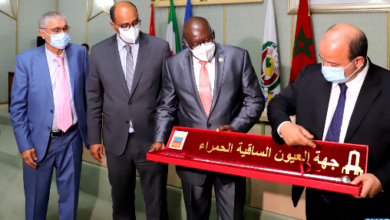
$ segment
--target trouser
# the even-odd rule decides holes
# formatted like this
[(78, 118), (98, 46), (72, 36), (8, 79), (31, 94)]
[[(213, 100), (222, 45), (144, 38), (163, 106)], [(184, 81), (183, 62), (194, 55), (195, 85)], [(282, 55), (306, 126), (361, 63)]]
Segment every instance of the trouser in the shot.
[(146, 152), (142, 150), (140, 145), (138, 145), (137, 133), (129, 134), (127, 145), (123, 155), (117, 156), (106, 150), (109, 179), (112, 188), (113, 214), (113, 220), (131, 220), (135, 219), (135, 209), (134, 205), (135, 197), (134, 193), (136, 185), (136, 169), (138, 170), (145, 202), (147, 219), (152, 220), (168, 219), (166, 191), (167, 189), (167, 174), (168, 168), (167, 164), (158, 163), (146, 160)]
[(49, 144), (45, 158), (41, 161), (37, 163), (38, 165), (36, 169), (30, 167), (23, 162), (23, 172), (25, 195), (25, 210), (26, 220), (45, 220), (47, 212), (53, 169), (56, 168), (56, 180), (59, 197), (58, 203), (60, 220), (76, 220), (78, 202), (79, 188), (81, 167), (83, 146), (82, 145), (82, 141), (78, 128), (76, 130), (58, 138), (51, 138)]

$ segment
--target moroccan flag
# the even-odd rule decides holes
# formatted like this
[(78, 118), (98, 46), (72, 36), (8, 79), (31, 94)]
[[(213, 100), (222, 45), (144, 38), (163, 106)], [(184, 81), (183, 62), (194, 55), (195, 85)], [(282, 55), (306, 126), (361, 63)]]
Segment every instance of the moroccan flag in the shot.
[(178, 30), (177, 22), (173, 0), (170, 0), (170, 6), (168, 24), (166, 37), (166, 41), (169, 43), (172, 55), (177, 53), (180, 52), (180, 44)]
[[(185, 14), (184, 23), (190, 18), (193, 16), (192, 11), (192, 9), (191, 0), (187, 0), (187, 2)], [(184, 43), (182, 46), (183, 50), (187, 49), (186, 45)], [(183, 33), (182, 39), (184, 39), (184, 35)]]
[(280, 92), (280, 73), (279, 68), (280, 64), (279, 61), (277, 40), (275, 20), (273, 4), (273, 0), (269, 0), (268, 2), (265, 21), (265, 25), (263, 41), (262, 54), (261, 84), (265, 97), (268, 97), (268, 103), (274, 95)]
[(307, 65), (312, 64), (316, 64), (316, 57), (314, 51), (313, 37), (312, 30), (311, 21), (310, 17), (309, 10), (308, 0), (299, 0), (299, 7), (298, 11), (296, 28), (295, 33), (295, 37), (293, 53), (293, 57), (290, 74), (289, 84), (294, 80), (295, 80), (302, 68)]
[(155, 26), (154, 17), (154, 13), (153, 2), (150, 7), (151, 7), (151, 12), (150, 27), (149, 34), (153, 36), (155, 36)]

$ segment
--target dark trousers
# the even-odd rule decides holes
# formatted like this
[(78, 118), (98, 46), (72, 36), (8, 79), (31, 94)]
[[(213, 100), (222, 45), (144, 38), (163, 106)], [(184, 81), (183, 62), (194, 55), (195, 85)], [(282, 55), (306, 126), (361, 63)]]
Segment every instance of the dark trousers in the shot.
[(83, 147), (79, 129), (75, 131), (71, 132), (63, 137), (51, 139), (49, 145), (45, 158), (39, 162), (36, 169), (30, 167), (23, 162), (23, 176), (26, 201), (25, 206), (26, 220), (45, 220), (47, 212), (50, 190), (52, 179), (53, 169), (56, 168), (56, 179), (59, 197), (58, 203), (59, 209), (59, 216), (60, 220), (76, 220), (78, 202), (79, 188)]
[[(330, 192), (309, 188), (307, 188), (306, 195), (306, 210), (307, 220), (330, 220), (328, 219), (337, 220), (363, 220), (366, 218), (390, 218), (390, 200), (389, 196), (384, 193), (379, 194), (370, 199), (357, 199), (350, 195)], [(321, 198), (321, 194), (332, 195), (336, 197), (334, 199), (327, 203)]]
[(136, 184), (136, 169), (138, 170), (145, 202), (147, 219), (152, 220), (168, 219), (166, 191), (167, 177), (167, 172), (168, 168), (167, 164), (158, 163), (146, 160), (146, 152), (142, 150), (137, 141), (137, 134), (135, 133), (129, 135), (126, 148), (123, 154), (119, 156), (106, 152), (109, 178), (109, 180), (112, 187), (113, 215), (113, 220), (131, 220), (136, 219), (134, 206), (135, 196), (134, 192)]
[[(210, 213), (212, 192), (212, 188), (214, 185), (217, 207), (217, 212), (218, 220), (243, 220), (243, 209), (245, 204), (246, 194), (246, 181), (244, 177), (235, 177), (234, 181), (230, 181), (226, 184), (225, 174), (211, 173), (207, 175), (205, 182), (202, 186), (196, 186), (182, 180), (183, 191), (187, 215), (187, 220), (205, 220), (209, 219)], [(233, 179), (230, 176), (229, 180)]]

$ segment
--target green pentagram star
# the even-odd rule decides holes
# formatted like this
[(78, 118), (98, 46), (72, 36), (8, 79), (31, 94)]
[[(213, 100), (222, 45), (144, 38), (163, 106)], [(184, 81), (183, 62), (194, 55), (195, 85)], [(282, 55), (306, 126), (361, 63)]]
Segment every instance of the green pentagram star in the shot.
[[(294, 45), (294, 52), (293, 57), (294, 57), (300, 53), (302, 52), (310, 58), (312, 58), (310, 53), (309, 46), (314, 43), (312, 38), (306, 38), (303, 31), (302, 26), (299, 32), (298, 36), (295, 40)], [(304, 46), (302, 47), (299, 46), (299, 42), (302, 41), (304, 44)]]

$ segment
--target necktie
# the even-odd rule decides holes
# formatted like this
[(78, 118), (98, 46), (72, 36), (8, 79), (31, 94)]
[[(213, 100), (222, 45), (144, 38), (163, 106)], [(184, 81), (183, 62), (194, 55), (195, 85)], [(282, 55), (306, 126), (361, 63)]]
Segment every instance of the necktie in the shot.
[(57, 115), (57, 124), (58, 128), (64, 132), (66, 132), (72, 124), (72, 117), (70, 100), (70, 96), (67, 75), (65, 69), (63, 65), (63, 57), (58, 57), (54, 60), (59, 64), (59, 68), (57, 69), (56, 78), (56, 100), (55, 104)]
[(126, 58), (126, 74), (125, 72), (127, 86), (130, 94), (131, 94), (131, 90), (134, 76), (134, 63), (133, 59), (132, 50), (131, 46), (127, 44), (125, 47), (128, 52)]
[(344, 110), (346, 98), (346, 94), (347, 88), (346, 84), (339, 84), (340, 90), (340, 94), (336, 109), (335, 111), (330, 125), (326, 136), (325, 141), (338, 142), (339, 142), (340, 133), (342, 124)]
[(211, 96), (211, 87), (209, 77), (209, 75), (206, 67), (207, 63), (206, 61), (199, 61), (200, 65), (201, 63), (201, 68), (199, 78), (199, 93), (202, 104), (208, 118), (211, 108), (212, 101)]
[[(339, 84), (340, 90), (340, 94), (338, 102), (330, 125), (328, 129), (325, 141), (338, 142), (339, 142), (340, 134), (343, 118), (345, 104), (346, 98), (346, 92), (348, 87), (344, 84)], [(326, 191), (320, 195), (323, 200), (325, 203), (329, 203), (331, 201), (335, 198), (335, 193), (327, 192)]]

